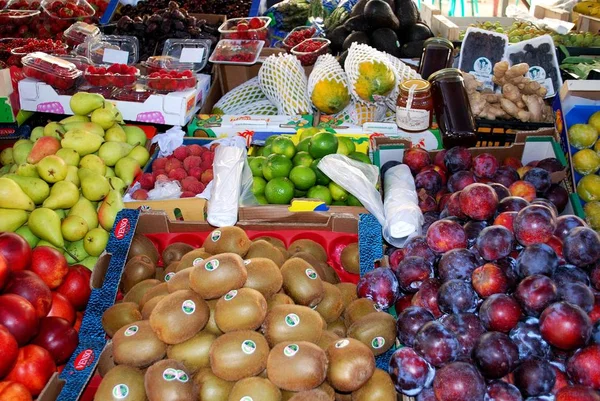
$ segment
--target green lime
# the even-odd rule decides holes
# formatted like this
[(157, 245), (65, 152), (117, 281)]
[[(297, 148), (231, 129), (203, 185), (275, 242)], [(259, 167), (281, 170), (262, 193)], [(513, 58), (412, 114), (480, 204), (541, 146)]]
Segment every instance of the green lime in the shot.
[(596, 175), (587, 175), (582, 178), (577, 185), (577, 192), (581, 199), (585, 201), (585, 202), (600, 201), (600, 176)]
[(368, 164), (371, 164), (371, 161), (367, 155), (363, 153), (359, 152), (353, 152), (348, 155), (349, 159), (350, 158), (357, 161)]
[(278, 136), (279, 135), (275, 134), (270, 136), (265, 140), (265, 146), (271, 145), (272, 143)]
[(262, 156), (259, 156), (251, 158), (248, 159), (250, 168), (254, 177), (263, 177), (263, 173), (262, 172), (263, 166), (266, 160), (266, 157)]
[(308, 190), (316, 184), (316, 175), (314, 171), (310, 167), (302, 166), (296, 166), (290, 171), (289, 178), (293, 183), (296, 188), (300, 190)]
[(328, 188), (324, 186), (320, 185), (318, 185), (313, 187), (309, 190), (307, 194), (307, 198), (312, 199), (318, 199), (329, 205), (331, 204), (333, 200), (330, 192)]
[(308, 152), (304, 151), (300, 151), (294, 156), (293, 161), (294, 166), (303, 166), (310, 167), (311, 163), (312, 163), (313, 159)]
[(279, 136), (271, 142), (272, 153), (283, 155), (289, 159), (293, 158), (296, 152), (295, 146), (292, 140), (285, 136)]
[(263, 195), (265, 190), (265, 187), (267, 182), (261, 177), (253, 177), (253, 182), (252, 191), (254, 195)]
[(267, 157), (272, 154), (272, 149), (271, 145), (267, 145), (262, 148), (262, 153), (261, 153), (263, 157)]
[(264, 195), (257, 195), (255, 196), (259, 204), (264, 205), (270, 204), (269, 203)]
[(322, 131), (312, 136), (308, 147), (308, 151), (313, 158), (321, 158), (327, 155), (336, 153), (338, 146), (338, 142), (337, 138), (334, 134), (324, 131)]
[(348, 206), (356, 206), (361, 207), (363, 206), (361, 202), (354, 196), (352, 194), (348, 194), (348, 197), (347, 202)]
[(301, 141), (307, 138), (309, 138), (316, 134), (316, 133), (320, 132), (320, 129), (315, 127), (311, 127), (309, 128), (302, 128), (298, 129), (297, 133), (300, 137)]
[(300, 141), (299, 143), (296, 147), (297, 152), (303, 152), (301, 151), (308, 152), (308, 147), (310, 142), (310, 138), (306, 138), (306, 139)]
[(573, 168), (579, 173), (583, 175), (593, 174), (600, 169), (600, 155), (595, 151), (591, 149), (583, 149), (574, 154), (572, 160), (573, 164)]
[(262, 171), (265, 179), (269, 181), (274, 178), (283, 177), (288, 177), (289, 174), (293, 166), (291, 160), (286, 157), (282, 155), (272, 154), (267, 157), (266, 161), (263, 165)]
[(302, 198), (306, 197), (307, 191), (303, 191), (296, 189), (294, 191), (294, 198)]
[(334, 181), (330, 182), (328, 187), (330, 191), (332, 198), (336, 201), (341, 201), (343, 202), (347, 200), (348, 196), (348, 192), (343, 188), (334, 182), (332, 182)]
[(347, 203), (344, 201), (335, 201), (330, 205), (335, 206), (347, 206)]
[(584, 211), (586, 216), (586, 220), (591, 227), (592, 228), (597, 231), (600, 230), (600, 201), (595, 201), (593, 202), (589, 202), (584, 205)]
[(350, 138), (341, 136), (337, 136), (338, 142), (337, 154), (349, 155), (351, 153), (357, 151), (353, 142)]
[(279, 177), (271, 180), (266, 184), (265, 191), (265, 197), (269, 204), (289, 204), (293, 198), (294, 194), (294, 186), (292, 182), (286, 177)]
[(576, 124), (569, 128), (568, 133), (568, 138), (571, 145), (578, 149), (582, 149), (592, 147), (598, 139), (598, 132), (593, 126), (585, 124)]
[(317, 166), (321, 159), (320, 158), (315, 160), (311, 163), (311, 170), (312, 168), (315, 173), (317, 178), (317, 184), (322, 185), (328, 185), (331, 181), (331, 179), (320, 170)]

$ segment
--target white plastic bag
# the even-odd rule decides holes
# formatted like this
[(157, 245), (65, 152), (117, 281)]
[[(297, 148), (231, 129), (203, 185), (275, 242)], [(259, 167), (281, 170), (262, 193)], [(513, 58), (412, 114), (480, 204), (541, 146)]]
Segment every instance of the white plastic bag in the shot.
[(158, 157), (165, 157), (171, 155), (174, 151), (174, 150), (183, 145), (183, 138), (185, 137), (185, 133), (180, 126), (174, 126), (168, 130), (164, 133), (157, 135), (152, 138), (152, 143), (158, 143), (159, 148), (159, 152)]

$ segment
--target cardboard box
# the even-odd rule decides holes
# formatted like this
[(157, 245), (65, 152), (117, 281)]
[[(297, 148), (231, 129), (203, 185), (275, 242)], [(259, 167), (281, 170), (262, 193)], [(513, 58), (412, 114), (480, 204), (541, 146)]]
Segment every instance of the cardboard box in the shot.
[[(149, 122), (170, 125), (184, 125), (191, 120), (195, 113), (205, 101), (210, 88), (210, 76), (203, 74), (198, 74), (198, 82), (196, 88), (185, 91), (166, 94), (153, 94), (144, 102), (135, 102), (112, 100), (121, 112), (125, 121)], [(54, 88), (43, 82), (31, 78), (27, 78), (19, 82), (20, 103), (22, 110), (52, 112), (59, 114), (73, 114), (69, 104), (71, 95), (59, 95)]]
[(434, 35), (446, 38), (452, 41), (456, 41), (460, 40), (460, 33), (468, 28), (472, 24), (476, 24), (488, 22), (494, 23), (499, 22), (504, 27), (509, 27), (517, 20), (513, 18), (503, 17), (448, 17), (441, 15), (433, 15), (430, 27)]

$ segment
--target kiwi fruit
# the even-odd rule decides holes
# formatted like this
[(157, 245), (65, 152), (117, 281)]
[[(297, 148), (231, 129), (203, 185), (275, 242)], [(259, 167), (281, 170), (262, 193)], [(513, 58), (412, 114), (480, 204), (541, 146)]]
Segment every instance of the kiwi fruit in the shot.
[(245, 261), (247, 273), (247, 279), (243, 287), (252, 288), (260, 292), (266, 299), (270, 298), (282, 288), (283, 279), (279, 267), (271, 260), (267, 258), (252, 258)]
[(172, 359), (166, 359), (156, 363), (148, 368), (145, 374), (144, 381), (148, 401), (197, 401), (197, 396), (193, 380), (183, 363)]
[(148, 366), (154, 362), (163, 358), (166, 354), (166, 346), (157, 336), (151, 328), (149, 321), (142, 320), (120, 328), (115, 334), (112, 339), (113, 353), (113, 357), (116, 364), (128, 365), (134, 367), (143, 368)]
[(323, 328), (323, 320), (317, 312), (307, 307), (298, 305), (280, 305), (274, 307), (267, 315), (263, 324), (262, 330), (268, 342), (272, 347), (280, 342), (289, 341), (305, 341), (317, 344), (321, 336)]
[(305, 252), (310, 254), (314, 256), (318, 260), (322, 262), (327, 262), (327, 254), (325, 250), (321, 245), (314, 241), (309, 239), (299, 239), (290, 244), (288, 251), (292, 256), (296, 253), (301, 252)]
[(134, 286), (140, 282), (147, 279), (155, 278), (156, 274), (156, 265), (147, 255), (139, 255), (129, 259), (125, 266), (120, 283), (122, 291), (126, 293)]
[(264, 241), (265, 241), (276, 247), (281, 247), (285, 248), (285, 243), (281, 240), (277, 238), (269, 236), (262, 236), (254, 239), (253, 242)]
[(320, 303), (317, 305), (315, 310), (322, 316), (327, 323), (333, 322), (339, 318), (343, 312), (344, 308), (341, 292), (336, 286), (327, 282), (323, 282), (324, 292), (324, 296)]
[(262, 240), (252, 242), (245, 256), (246, 259), (259, 258), (266, 258), (272, 260), (277, 266), (281, 266), (285, 260), (279, 249), (274, 246), (268, 242), (263, 240)]
[(317, 344), (321, 349), (326, 350), (329, 346), (331, 344), (342, 338), (341, 336), (332, 331), (327, 330), (323, 330), (322, 333), (321, 337), (318, 341)]
[(267, 300), (268, 310), (269, 311), (271, 311), (275, 306), (282, 305), (293, 305), (295, 304), (292, 298), (291, 298), (287, 295), (283, 293), (277, 293)]
[(230, 393), (235, 383), (235, 382), (226, 381), (216, 376), (210, 368), (203, 368), (197, 372), (194, 378), (194, 382), (198, 391), (198, 400), (205, 401), (227, 401)]
[(169, 245), (163, 250), (162, 255), (163, 266), (169, 266), (172, 262), (180, 261), (183, 256), (194, 249), (194, 247), (186, 243), (178, 242), (177, 243), (173, 243)]
[(123, 303), (118, 303), (112, 306), (105, 311), (102, 316), (102, 325), (106, 333), (111, 338), (117, 330), (124, 326), (137, 321), (142, 320), (142, 315), (136, 303), (132, 302), (121, 302)]
[(105, 375), (99, 385), (94, 398), (95, 401), (116, 401), (125, 399), (128, 401), (146, 401), (146, 393), (144, 385), (144, 374), (138, 369), (132, 367), (121, 365), (113, 368)]
[(162, 272), (162, 277), (158, 277), (158, 279), (162, 279), (162, 281), (166, 282), (170, 280), (170, 278), (176, 274), (177, 270), (178, 267), (180, 263), (179, 261), (175, 261), (168, 265), (166, 269)]
[(317, 273), (308, 262), (298, 258), (291, 258), (284, 263), (281, 269), (283, 280), (283, 287), (285, 291), (294, 301), (297, 304), (313, 307), (320, 303), (323, 298), (324, 294), (323, 282)]
[(200, 249), (195, 249), (189, 252), (182, 257), (177, 266), (176, 272), (189, 267), (197, 266), (204, 260), (213, 256), (208, 253), (202, 248)]
[(375, 369), (375, 358), (369, 347), (357, 340), (350, 338), (344, 338), (329, 346), (326, 352), (329, 363), (327, 374), (327, 379), (329, 383), (336, 391), (343, 392), (350, 392), (358, 390), (361, 387), (371, 378)]
[(161, 283), (147, 290), (141, 299), (139, 305), (141, 310), (142, 309), (143, 310), (144, 305), (151, 299), (157, 296), (165, 295), (169, 294), (168, 290), (167, 283)]
[(341, 291), (342, 297), (342, 301), (344, 305), (344, 309), (346, 309), (350, 303), (357, 299), (358, 299), (357, 290), (357, 286), (352, 283), (339, 283), (335, 286)]
[(238, 254), (232, 253), (223, 253), (204, 260), (198, 265), (194, 267), (190, 274), (190, 288), (196, 292), (204, 299), (213, 299), (218, 298), (228, 293), (229, 291), (243, 287), (247, 278), (247, 272), (243, 260)]
[(154, 279), (148, 279), (140, 282), (130, 289), (125, 295), (122, 302), (131, 302), (135, 303), (139, 305), (144, 294), (150, 289), (162, 283), (160, 280)]
[(172, 276), (170, 278), (167, 282), (167, 288), (170, 294), (179, 290), (190, 289), (189, 281), (190, 273), (193, 267), (189, 267), (176, 273)]
[(223, 333), (218, 327), (215, 320), (215, 313), (216, 303), (218, 302), (218, 298), (214, 300), (208, 300), (206, 301), (209, 306), (210, 310), (210, 316), (208, 321), (204, 329), (204, 331), (211, 333), (217, 336), (219, 336), (223, 334)]
[(247, 377), (255, 376), (261, 373), (267, 366), (267, 359), (269, 355), (269, 346), (266, 339), (259, 333), (254, 331), (244, 330), (226, 333), (216, 339), (212, 344), (210, 348), (210, 363), (213, 373), (220, 378), (229, 381), (237, 381)]
[(375, 356), (381, 355), (391, 348), (394, 344), (396, 339), (396, 323), (393, 316), (385, 312), (377, 312), (366, 315), (354, 322), (347, 330), (347, 336), (358, 340), (369, 347)]
[(161, 295), (154, 297), (147, 301), (144, 305), (141, 312), (143, 321), (144, 320), (148, 320), (150, 317), (152, 312), (161, 300), (167, 296), (165, 295)]
[(335, 399), (324, 391), (317, 389), (313, 390), (305, 391), (297, 393), (293, 397), (288, 400), (292, 401), (332, 401)]
[(341, 318), (340, 318), (330, 323), (329, 322), (326, 328), (329, 331), (331, 331), (341, 337), (346, 337), (347, 328), (343, 319)]
[(323, 262), (321, 262), (316, 258), (312, 255), (305, 252), (300, 252), (298, 253), (293, 255), (294, 258), (299, 258), (304, 260), (310, 264), (317, 272), (321, 278), (325, 278), (325, 271), (323, 268)]
[(347, 272), (355, 274), (360, 274), (358, 244), (357, 242), (346, 245), (341, 253), (341, 258), (340, 258), (342, 266)]
[(102, 377), (106, 376), (107, 373), (116, 366), (117, 366), (114, 361), (113, 352), (113, 347), (112, 342), (108, 342), (105, 347), (103, 351), (102, 351), (98, 360), (97, 368), (98, 374)]
[(280, 251), (284, 259), (284, 261), (290, 258), (291, 255), (290, 254), (287, 250), (285, 246), (276, 246), (278, 245), (274, 246)]
[(335, 401), (352, 401), (352, 393), (348, 393), (338, 392), (336, 390), (335, 395)]
[(250, 248), (251, 242), (243, 229), (233, 226), (219, 228), (208, 234), (203, 244), (205, 251), (211, 254), (216, 255), (223, 253), (235, 253), (242, 257), (244, 257)]
[(150, 258), (155, 266), (157, 265), (159, 260), (159, 254), (157, 249), (150, 239), (148, 239), (145, 235), (141, 234), (135, 234), (132, 239), (128, 255), (128, 260), (136, 256), (140, 255), (144, 255)]
[(250, 288), (241, 288), (238, 290), (232, 290), (218, 300), (215, 309), (215, 320), (220, 330), (225, 333), (238, 330), (255, 330), (260, 327), (266, 316), (267, 312), (267, 303), (263, 295), (259, 292)]
[(367, 315), (371, 313), (375, 313), (380, 311), (376, 307), (374, 302), (367, 298), (361, 298), (354, 301), (345, 309), (344, 314), (344, 319), (346, 327), (350, 327), (354, 322)]
[(324, 273), (323, 280), (332, 284), (337, 284), (341, 281), (338, 274), (333, 267), (326, 263), (320, 263), (321, 269), (322, 269)]
[(267, 372), (269, 380), (279, 388), (290, 391), (304, 391), (313, 389), (323, 383), (326, 377), (327, 371), (327, 360), (326, 353), (316, 345), (312, 343), (304, 341), (292, 342), (287, 341), (275, 345), (269, 354), (267, 364)]
[(321, 385), (316, 388), (317, 389), (322, 391), (329, 395), (331, 399), (334, 399), (335, 395), (335, 391), (331, 385), (326, 381), (324, 381)]
[(191, 338), (181, 343), (167, 347), (167, 356), (168, 358), (177, 360), (183, 363), (189, 371), (193, 373), (202, 368), (210, 367), (209, 354), (210, 347), (217, 337), (216, 335), (205, 331), (201, 331)]
[(190, 290), (181, 290), (168, 295), (159, 302), (152, 312), (149, 319), (151, 326), (161, 340), (168, 344), (177, 344), (185, 341), (191, 338), (205, 327), (210, 315), (210, 311), (207, 303), (194, 292)]
[(377, 368), (370, 379), (359, 389), (352, 393), (352, 401), (397, 401), (397, 395), (394, 384), (389, 374), (383, 370)]
[(249, 400), (272, 401), (281, 401), (281, 390), (268, 380), (269, 379), (258, 377), (250, 377), (238, 381), (233, 387), (229, 395), (228, 401), (245, 401)]

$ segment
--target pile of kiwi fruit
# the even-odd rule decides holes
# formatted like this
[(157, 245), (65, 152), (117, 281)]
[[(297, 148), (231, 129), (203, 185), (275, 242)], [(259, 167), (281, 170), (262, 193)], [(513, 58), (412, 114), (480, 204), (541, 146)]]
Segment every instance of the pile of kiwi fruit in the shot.
[[(95, 396), (95, 401), (333, 401), (396, 401), (396, 391), (388, 373), (375, 367), (375, 357), (389, 350), (396, 343), (396, 329), (394, 317), (378, 309), (370, 299), (357, 299), (356, 284), (341, 283), (336, 271), (329, 265), (327, 252), (319, 243), (306, 239), (296, 240), (287, 247), (278, 238), (262, 237), (251, 240), (240, 227), (223, 227), (211, 232), (199, 249), (180, 242), (169, 245), (161, 255), (147, 237), (136, 234), (130, 250), (120, 285), (123, 298), (103, 314), (102, 323), (107, 335), (112, 338), (112, 359), (98, 371), (103, 378)], [(349, 243), (341, 254), (341, 265), (349, 272), (358, 273), (358, 245)]]

